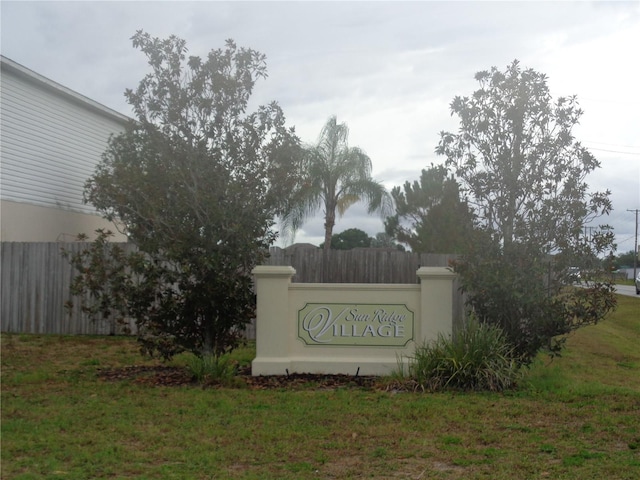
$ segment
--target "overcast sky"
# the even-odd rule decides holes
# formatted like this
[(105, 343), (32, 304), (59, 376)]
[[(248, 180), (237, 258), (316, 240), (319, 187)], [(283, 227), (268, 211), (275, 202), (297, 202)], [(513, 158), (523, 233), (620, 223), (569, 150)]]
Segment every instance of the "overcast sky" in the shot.
[[(58, 2), (1, 1), (1, 54), (59, 83), (126, 115), (132, 115), (123, 95), (125, 88), (134, 88), (147, 71), (144, 55), (132, 47), (130, 37), (139, 29), (161, 38), (174, 34), (186, 40), (191, 55), (205, 56), (210, 49), (222, 47), (227, 37), (267, 55), (269, 78), (258, 84), (253, 97), (262, 104), (276, 99), (303, 142), (314, 142), (327, 118), (333, 114), (350, 127), (350, 144), (364, 149), (372, 159), (374, 176), (389, 188), (418, 179), (421, 169), (445, 161), (433, 153), (441, 130), (457, 130), (457, 119), (450, 116), (449, 104), (455, 95), (470, 95), (478, 86), (473, 77), (476, 72), (496, 66), (503, 70), (513, 60), (547, 75), (553, 97), (577, 95), (584, 114), (575, 134), (602, 163), (602, 167), (587, 179), (593, 190), (611, 189), (614, 211), (605, 222), (614, 226), (620, 253), (634, 249), (635, 215), (630, 211), (640, 207), (640, 2), (157, 2)], [(356, 226), (372, 236), (384, 229), (380, 218), (366, 216), (364, 207), (355, 205), (336, 224), (335, 233)], [(323, 239), (323, 220), (318, 218), (308, 221), (295, 239), (319, 244)]]

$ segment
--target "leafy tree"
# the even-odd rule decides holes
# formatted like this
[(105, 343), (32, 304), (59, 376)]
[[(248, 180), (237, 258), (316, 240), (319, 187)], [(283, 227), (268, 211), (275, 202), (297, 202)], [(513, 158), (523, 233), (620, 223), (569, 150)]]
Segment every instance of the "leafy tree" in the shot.
[(619, 268), (624, 266), (631, 267), (634, 265), (634, 260), (635, 254), (634, 250), (630, 250), (630, 251), (616, 255), (612, 265), (616, 268)]
[[(337, 234), (332, 235), (331, 245), (331, 249), (342, 250), (350, 250), (354, 248), (366, 248), (370, 246), (372, 239), (368, 236), (366, 232), (356, 228), (351, 228)], [(324, 244), (320, 244), (320, 248), (324, 248)]]
[(600, 281), (601, 277), (591, 277), (585, 289), (567, 288), (569, 267), (612, 249), (613, 236), (609, 226), (603, 226), (592, 236), (585, 238), (581, 233), (584, 225), (612, 210), (608, 192), (589, 193), (585, 177), (599, 166), (599, 162), (574, 138), (573, 131), (582, 113), (575, 97), (552, 99), (548, 89), (546, 76), (531, 69), (523, 70), (516, 60), (503, 72), (494, 67), (475, 75), (481, 87), (468, 97), (455, 97), (451, 105), (452, 113), (460, 117), (459, 133), (442, 132), (436, 152), (446, 157), (446, 165), (454, 170), (474, 210), (480, 229), (473, 237), (466, 255), (455, 267), (461, 276), (461, 287), (468, 292), (468, 301), (479, 319), (503, 327), (523, 362), (529, 362), (542, 347), (559, 354), (565, 334), (583, 325), (599, 322), (616, 304), (611, 285)]
[(311, 216), (324, 207), (325, 229), (324, 250), (330, 249), (333, 229), (336, 221), (336, 211), (341, 217), (350, 206), (361, 200), (367, 200), (369, 214), (379, 210), (384, 217), (391, 209), (391, 199), (382, 184), (371, 178), (372, 163), (369, 157), (360, 148), (348, 146), (348, 128), (346, 124), (338, 124), (335, 115), (325, 123), (316, 145), (307, 147), (299, 171), (304, 172), (304, 176), (287, 211), (282, 217), (283, 226), (294, 233)]
[(408, 245), (412, 251), (422, 253), (461, 253), (469, 242), (469, 236), (473, 227), (473, 217), (466, 203), (460, 200), (459, 186), (455, 179), (448, 175), (446, 167), (432, 165), (428, 170), (422, 169), (420, 181), (406, 182), (402, 189), (398, 186), (394, 187), (391, 192), (395, 204), (396, 214), (385, 219), (385, 228), (387, 233), (398, 241)]
[[(207, 57), (186, 56), (186, 42), (174, 36), (161, 40), (139, 31), (132, 37), (134, 46), (146, 55), (151, 71), (143, 79), (136, 90), (127, 90), (125, 94), (137, 117), (122, 134), (111, 138), (101, 162), (85, 187), (85, 199), (107, 218), (116, 221), (139, 250), (136, 255), (123, 257), (124, 269), (113, 271), (126, 272), (119, 284), (119, 304), (124, 304), (119, 314), (136, 318), (144, 350), (167, 358), (184, 349), (201, 356), (218, 356), (236, 345), (239, 331), (254, 315), (255, 303), (250, 272), (262, 259), (276, 236), (272, 229), (273, 219), (284, 207), (287, 193), (297, 181), (288, 174), (296, 168), (298, 142), (293, 132), (285, 127), (284, 114), (275, 102), (248, 114), (247, 107), (255, 82), (266, 75), (265, 56), (253, 50), (238, 47), (229, 39), (224, 48), (210, 51)], [(85, 285), (91, 285), (92, 269), (80, 269)]]
[(372, 238), (370, 246), (376, 248), (388, 248), (395, 249), (400, 251), (404, 251), (406, 250), (404, 246), (396, 243), (393, 237), (385, 232), (378, 232), (374, 238)]

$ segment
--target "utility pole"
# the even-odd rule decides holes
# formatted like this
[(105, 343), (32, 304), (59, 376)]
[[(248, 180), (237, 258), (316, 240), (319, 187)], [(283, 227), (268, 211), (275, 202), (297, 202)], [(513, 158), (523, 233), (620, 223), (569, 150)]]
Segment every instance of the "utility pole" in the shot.
[(638, 253), (638, 217), (639, 209), (631, 210), (627, 209), (628, 212), (635, 212), (635, 230), (634, 253), (634, 271), (633, 276), (634, 282), (637, 275)]

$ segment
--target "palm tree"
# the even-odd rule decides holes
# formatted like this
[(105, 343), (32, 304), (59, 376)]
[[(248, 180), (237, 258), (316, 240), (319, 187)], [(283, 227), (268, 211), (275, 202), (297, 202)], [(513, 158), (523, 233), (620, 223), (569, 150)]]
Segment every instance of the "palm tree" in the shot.
[(344, 123), (338, 125), (336, 117), (332, 116), (323, 127), (317, 144), (306, 148), (303, 160), (303, 179), (287, 212), (283, 217), (283, 227), (294, 233), (309, 217), (314, 215), (320, 208), (324, 207), (325, 229), (324, 250), (330, 249), (332, 233), (336, 218), (336, 211), (341, 217), (349, 207), (361, 200), (367, 201), (369, 214), (377, 211), (384, 217), (392, 213), (392, 199), (382, 184), (371, 178), (372, 161), (360, 148), (348, 146), (348, 126)]

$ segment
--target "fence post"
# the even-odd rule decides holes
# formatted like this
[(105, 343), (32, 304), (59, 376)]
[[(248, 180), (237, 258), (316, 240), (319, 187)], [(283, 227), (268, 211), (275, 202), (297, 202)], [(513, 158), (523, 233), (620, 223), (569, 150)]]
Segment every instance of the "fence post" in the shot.
[(294, 329), (287, 325), (289, 321), (289, 287), (292, 277), (296, 272), (294, 268), (289, 266), (256, 266), (252, 272), (255, 278), (257, 299), (256, 320), (256, 357), (252, 363), (252, 375), (269, 374), (283, 374), (290, 364), (289, 354), (290, 342), (289, 335)]

